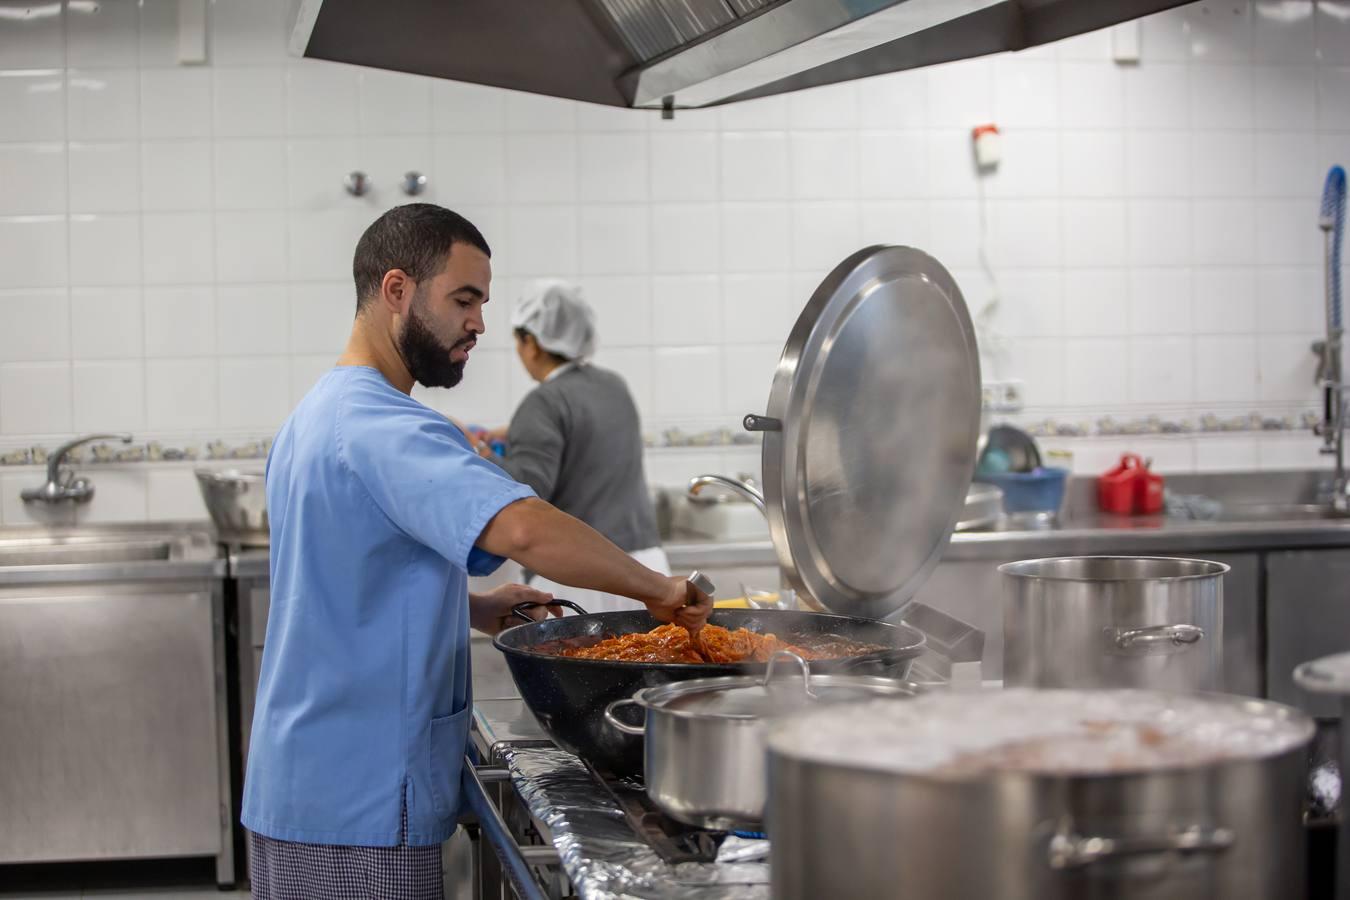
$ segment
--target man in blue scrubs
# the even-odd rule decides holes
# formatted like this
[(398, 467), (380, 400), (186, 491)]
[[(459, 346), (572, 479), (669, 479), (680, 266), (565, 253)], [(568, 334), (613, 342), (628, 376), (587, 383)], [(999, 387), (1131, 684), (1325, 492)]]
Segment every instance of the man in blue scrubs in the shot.
[(250, 831), (253, 896), (261, 900), (442, 897), (439, 844), (455, 830), (460, 774), (470, 717), (469, 627), (494, 634), (508, 625), (513, 604), (550, 597), (514, 584), (483, 595), (469, 594), (467, 577), (492, 573), (507, 557), (555, 582), (631, 597), (645, 604), (657, 620), (700, 628), (711, 610), (711, 599), (683, 580), (650, 571), (586, 525), (550, 506), (476, 453), (454, 424), (409, 397), (414, 383), (447, 388), (458, 384), (483, 325), (491, 278), (489, 244), (468, 220), (432, 204), (409, 204), (384, 213), (362, 236), (355, 251), (356, 317), (345, 352), (304, 398), (278, 433), (267, 464), (267, 497), (271, 530), (271, 608), (250, 746), (242, 820)]

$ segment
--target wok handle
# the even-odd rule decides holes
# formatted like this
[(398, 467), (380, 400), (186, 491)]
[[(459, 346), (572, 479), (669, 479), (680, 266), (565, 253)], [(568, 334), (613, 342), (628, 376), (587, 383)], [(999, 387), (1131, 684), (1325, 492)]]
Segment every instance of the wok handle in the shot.
[(1191, 825), (1175, 828), (1164, 834), (1114, 838), (1081, 835), (1062, 829), (1052, 837), (1049, 847), (1049, 863), (1052, 869), (1060, 870), (1085, 867), (1103, 861), (1125, 857), (1170, 853), (1222, 853), (1231, 848), (1235, 841), (1235, 833), (1229, 828), (1201, 825)]
[(1182, 647), (1195, 644), (1202, 640), (1205, 635), (1204, 629), (1194, 625), (1184, 624), (1170, 624), (1117, 630), (1115, 637), (1115, 645), (1121, 650), (1145, 649), (1153, 647)]
[(640, 736), (645, 736), (645, 726), (634, 726), (620, 720), (615, 714), (615, 710), (624, 706), (633, 705), (639, 705), (633, 698), (625, 698), (609, 703), (604, 711), (604, 717), (610, 726), (626, 734)]
[(582, 615), (589, 614), (586, 610), (574, 602), (560, 598), (556, 598), (546, 603), (540, 603), (532, 601), (523, 602), (512, 607), (511, 614), (527, 623), (537, 621), (526, 613), (526, 610), (544, 607), (564, 607)]

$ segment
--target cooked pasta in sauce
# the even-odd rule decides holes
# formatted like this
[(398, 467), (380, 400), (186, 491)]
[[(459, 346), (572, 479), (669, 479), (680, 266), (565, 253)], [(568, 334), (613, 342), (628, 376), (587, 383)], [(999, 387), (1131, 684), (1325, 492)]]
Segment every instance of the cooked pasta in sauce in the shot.
[(884, 646), (858, 642), (832, 635), (794, 636), (790, 642), (772, 634), (760, 634), (743, 628), (733, 631), (717, 625), (706, 625), (694, 639), (684, 627), (667, 623), (650, 631), (607, 638), (588, 646), (566, 645), (562, 642), (540, 645), (537, 650), (570, 658), (651, 663), (716, 663), (765, 662), (778, 650), (790, 651), (808, 660), (834, 659), (868, 654), (886, 650)]

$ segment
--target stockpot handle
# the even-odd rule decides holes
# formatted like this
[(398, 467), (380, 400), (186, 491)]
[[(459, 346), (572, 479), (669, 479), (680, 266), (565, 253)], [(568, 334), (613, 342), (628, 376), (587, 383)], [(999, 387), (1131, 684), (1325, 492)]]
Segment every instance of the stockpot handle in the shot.
[(1115, 643), (1120, 650), (1144, 649), (1161, 646), (1178, 647), (1193, 645), (1202, 640), (1205, 635), (1204, 629), (1194, 625), (1184, 624), (1170, 624), (1128, 629), (1116, 630)]
[(1201, 825), (1191, 825), (1174, 829), (1162, 835), (1111, 838), (1096, 836), (1084, 836), (1062, 829), (1053, 836), (1049, 845), (1049, 863), (1052, 869), (1060, 870), (1086, 867), (1100, 862), (1119, 858), (1167, 853), (1196, 853), (1219, 854), (1231, 848), (1235, 841), (1235, 833), (1229, 828)]
[(536, 621), (525, 612), (528, 610), (543, 607), (563, 607), (571, 610), (581, 615), (588, 615), (587, 611), (579, 605), (571, 601), (559, 598), (543, 603), (531, 601), (527, 601), (513, 606), (511, 612), (514, 616), (526, 622), (532, 622)]
[(643, 726), (635, 726), (624, 722), (615, 715), (615, 710), (628, 705), (639, 706), (638, 702), (632, 698), (624, 698), (612, 702), (606, 706), (603, 714), (606, 721), (614, 728), (626, 734), (640, 736), (645, 736), (645, 721)]
[(785, 659), (791, 661), (798, 667), (802, 682), (802, 688), (805, 695), (809, 697), (814, 697), (810, 684), (810, 666), (808, 661), (798, 654), (788, 650), (779, 650), (770, 655), (763, 682), (764, 687), (768, 688), (773, 678), (776, 664)]

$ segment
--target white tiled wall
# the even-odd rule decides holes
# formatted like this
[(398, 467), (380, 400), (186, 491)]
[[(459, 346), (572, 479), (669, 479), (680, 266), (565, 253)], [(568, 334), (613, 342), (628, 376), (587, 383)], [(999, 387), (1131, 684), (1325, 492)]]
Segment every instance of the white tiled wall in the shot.
[[(801, 305), (833, 264), (866, 242), (909, 243), (931, 251), (954, 272), (974, 313), (987, 309), (985, 376), (1024, 380), (1029, 417), (1089, 421), (1099, 416), (1289, 413), (1314, 403), (1309, 345), (1321, 326), (1320, 238), (1315, 214), (1325, 166), (1350, 160), (1350, 1), (1206, 0), (1141, 21), (1142, 63), (1115, 64), (1107, 32), (1017, 54), (963, 62), (661, 120), (658, 116), (287, 57), (285, 6), (277, 0), (212, 0), (208, 66), (178, 66), (174, 0), (116, 0), (63, 4), (1, 1), (0, 74), (0, 446), (20, 446), (94, 428), (130, 428), (147, 437), (265, 436), (341, 349), (354, 307), (348, 267), (356, 236), (382, 209), (405, 200), (396, 183), (411, 168), (429, 175), (427, 198), (465, 212), (493, 243), (496, 297), (485, 338), (462, 388), (427, 401), (472, 422), (502, 423), (530, 384), (510, 352), (507, 312), (522, 279), (548, 275), (580, 279), (600, 310), (601, 363), (627, 376), (651, 431), (729, 426), (763, 403), (778, 350)], [(1310, 435), (1238, 436), (1159, 440), (1158, 465), (1177, 469), (1319, 464)], [(753, 468), (753, 451), (653, 451), (653, 481), (677, 481), (702, 469)], [(143, 515), (197, 508), (173, 495), (190, 480), (151, 469), (133, 506)], [(968, 129), (991, 120), (1004, 130), (1004, 163), (994, 175), (974, 174)], [(1090, 471), (1120, 449), (1116, 440), (1073, 441), (1078, 467)], [(359, 200), (343, 192), (343, 175), (360, 167), (376, 187)]]

